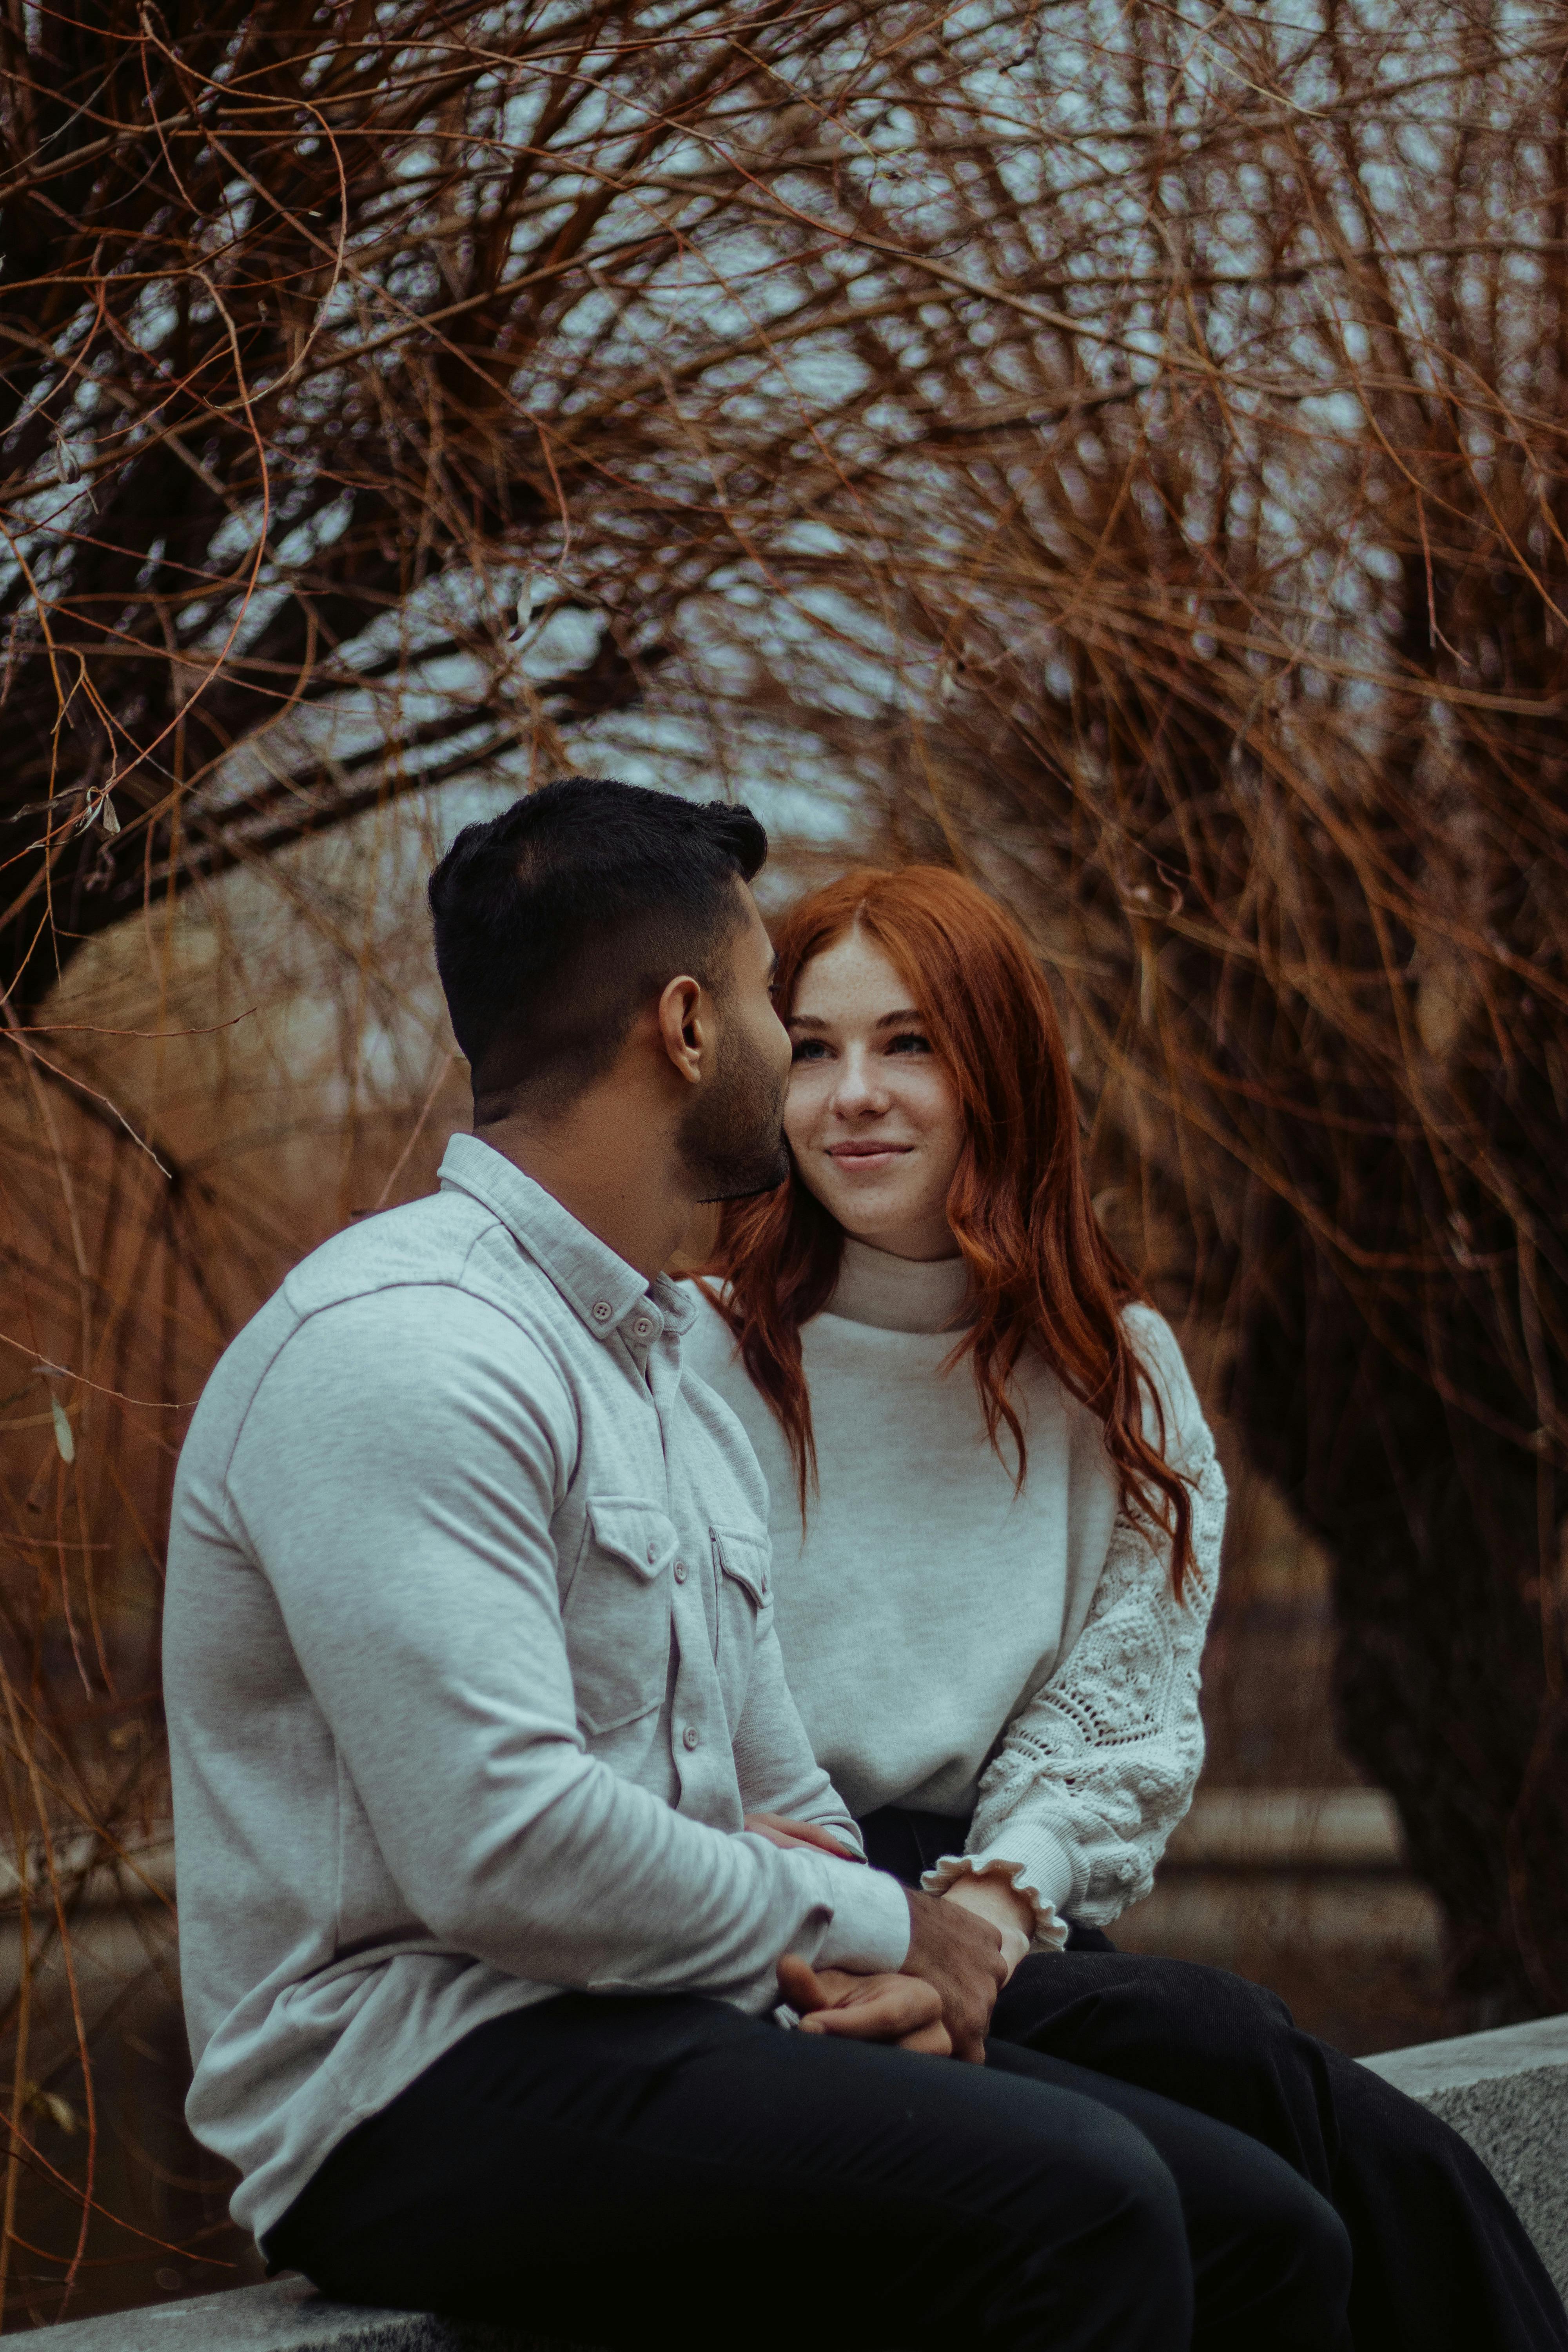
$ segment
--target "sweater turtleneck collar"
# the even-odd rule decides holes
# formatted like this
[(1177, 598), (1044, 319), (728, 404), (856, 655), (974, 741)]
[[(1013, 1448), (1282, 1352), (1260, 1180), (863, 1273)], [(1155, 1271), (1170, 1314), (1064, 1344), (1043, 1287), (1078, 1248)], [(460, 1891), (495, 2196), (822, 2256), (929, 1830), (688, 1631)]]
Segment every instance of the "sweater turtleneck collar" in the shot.
[(933, 1334), (961, 1328), (968, 1286), (967, 1267), (962, 1255), (928, 1262), (910, 1260), (845, 1236), (838, 1283), (826, 1311), (851, 1322), (900, 1332)]

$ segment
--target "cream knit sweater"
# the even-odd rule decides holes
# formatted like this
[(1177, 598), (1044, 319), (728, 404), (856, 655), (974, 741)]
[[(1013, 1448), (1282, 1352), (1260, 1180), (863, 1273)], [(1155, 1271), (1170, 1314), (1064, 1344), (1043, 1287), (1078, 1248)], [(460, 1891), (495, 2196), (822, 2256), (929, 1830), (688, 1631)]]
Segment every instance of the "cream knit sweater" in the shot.
[(803, 1530), (792, 1465), (779, 1423), (738, 1362), (728, 1329), (706, 1298), (683, 1345), (683, 1365), (721, 1392), (750, 1435), (770, 1487), (777, 1623), (789, 1680), (818, 1759), (856, 1815), (895, 1802), (973, 1821), (925, 1883), (937, 1891), (967, 1869), (1001, 1868), (1036, 1905), (1037, 1948), (1060, 1945), (1067, 1917), (1104, 1926), (1148, 1891), (1165, 1841), (1188, 1807), (1204, 1751), (1197, 1700), (1202, 1644), (1216, 1583), (1226, 1493), (1209, 1432), (1173, 1333), (1152, 1309), (1130, 1307), (1125, 1324), (1164, 1398), (1168, 1454), (1194, 1481), (1194, 1570), (1181, 1604), (1171, 1594), (1168, 1539), (1155, 1540), (1121, 1509), (1097, 1422), (1037, 1360), (1019, 1368), (1015, 1391), (1028, 1444), (1028, 1475), (1021, 1496), (987, 1442), (970, 1367), (941, 1371), (964, 1310), (963, 1260), (918, 1265), (848, 1240), (832, 1306), (802, 1331), (821, 1479)]

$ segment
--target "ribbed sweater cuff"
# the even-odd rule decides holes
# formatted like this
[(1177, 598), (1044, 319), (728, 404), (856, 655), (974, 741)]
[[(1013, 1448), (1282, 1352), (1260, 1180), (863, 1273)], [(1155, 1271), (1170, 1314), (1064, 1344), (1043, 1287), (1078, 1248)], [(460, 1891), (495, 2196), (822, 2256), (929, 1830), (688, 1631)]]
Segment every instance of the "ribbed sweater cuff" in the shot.
[(1072, 1856), (1060, 1840), (1048, 1830), (1013, 1823), (989, 1845), (960, 1854), (944, 1855), (921, 1881), (923, 1891), (940, 1895), (961, 1876), (995, 1874), (1005, 1878), (1034, 1907), (1036, 1920), (1032, 1948), (1039, 1951), (1062, 1949), (1068, 1931), (1064, 1908), (1071, 1894), (1075, 1874)]
[(817, 1964), (865, 1972), (899, 1971), (907, 1957), (910, 1935), (910, 1909), (903, 1886), (890, 1875), (861, 1864), (837, 1862), (824, 1856), (822, 1867), (827, 1882), (833, 1914), (816, 1957)]

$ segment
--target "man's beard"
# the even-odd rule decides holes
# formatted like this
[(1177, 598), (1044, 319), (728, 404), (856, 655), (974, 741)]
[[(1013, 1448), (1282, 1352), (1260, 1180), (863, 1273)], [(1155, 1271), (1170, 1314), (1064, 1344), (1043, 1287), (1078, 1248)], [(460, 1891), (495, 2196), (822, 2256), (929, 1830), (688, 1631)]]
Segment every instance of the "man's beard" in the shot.
[(783, 1088), (770, 1065), (737, 1039), (722, 1047), (712, 1089), (698, 1097), (680, 1123), (677, 1140), (683, 1164), (695, 1182), (700, 1201), (712, 1203), (772, 1192), (790, 1175), (791, 1164), (783, 1134)]

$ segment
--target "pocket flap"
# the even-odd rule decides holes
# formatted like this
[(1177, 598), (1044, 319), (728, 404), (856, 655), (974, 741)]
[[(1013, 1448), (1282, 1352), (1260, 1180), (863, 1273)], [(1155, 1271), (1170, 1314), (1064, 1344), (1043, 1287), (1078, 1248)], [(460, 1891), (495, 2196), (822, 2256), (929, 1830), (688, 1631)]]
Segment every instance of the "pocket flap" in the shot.
[(676, 1530), (668, 1517), (644, 1502), (632, 1498), (595, 1497), (589, 1500), (588, 1514), (595, 1544), (628, 1567), (645, 1581), (651, 1581), (669, 1565), (677, 1548)]
[(754, 1529), (710, 1527), (715, 1563), (721, 1571), (744, 1587), (760, 1606), (768, 1600), (770, 1591), (769, 1569), (771, 1559), (771, 1541), (766, 1533)]

